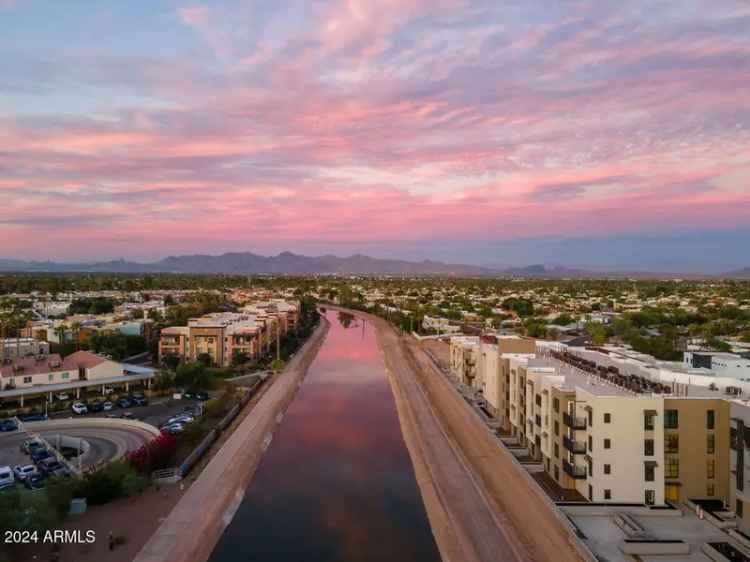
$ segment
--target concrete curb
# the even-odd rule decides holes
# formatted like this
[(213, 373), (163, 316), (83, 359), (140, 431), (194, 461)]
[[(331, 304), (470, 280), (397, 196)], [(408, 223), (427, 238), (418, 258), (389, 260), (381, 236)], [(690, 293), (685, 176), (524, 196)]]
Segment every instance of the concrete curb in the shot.
[(59, 419), (35, 422), (23, 422), (23, 430), (33, 432), (75, 428), (87, 429), (97, 427), (125, 429), (137, 429), (151, 434), (155, 437), (161, 435), (159, 429), (147, 423), (136, 420), (131, 420), (112, 418), (83, 418), (77, 418)]
[(133, 562), (204, 562), (208, 559), (241, 502), (276, 426), (279, 414), (283, 413), (294, 398), (309, 365), (315, 357), (324, 340), (329, 324), (321, 317), (321, 323), (280, 375), (271, 385), (249, 415), (245, 418), (211, 460), (172, 511), (136, 556)]

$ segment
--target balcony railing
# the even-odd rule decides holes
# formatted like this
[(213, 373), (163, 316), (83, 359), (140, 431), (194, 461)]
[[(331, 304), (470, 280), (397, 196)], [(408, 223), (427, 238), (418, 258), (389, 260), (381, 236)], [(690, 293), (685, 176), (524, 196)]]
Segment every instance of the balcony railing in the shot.
[(563, 470), (566, 474), (572, 478), (577, 479), (585, 479), (587, 471), (585, 467), (576, 466), (570, 463), (566, 460), (563, 460)]
[(563, 436), (563, 445), (565, 449), (574, 454), (586, 454), (586, 444), (583, 442), (573, 440), (566, 436)]
[(573, 416), (567, 413), (563, 413), (563, 422), (566, 426), (576, 430), (581, 430), (586, 429), (586, 419)]

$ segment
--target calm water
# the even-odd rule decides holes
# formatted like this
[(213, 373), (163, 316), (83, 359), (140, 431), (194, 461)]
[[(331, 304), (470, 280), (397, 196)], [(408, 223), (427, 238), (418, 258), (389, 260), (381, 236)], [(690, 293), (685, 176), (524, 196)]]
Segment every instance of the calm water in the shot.
[(346, 329), (335, 312), (327, 313), (331, 325), (328, 335), (261, 463), (241, 505), (210, 558), (211, 562), (269, 561), (290, 562), (402, 562), (431, 562), (440, 560), (414, 475), (412, 464), (402, 437), (396, 408), (373, 331), (370, 324), (356, 318)]

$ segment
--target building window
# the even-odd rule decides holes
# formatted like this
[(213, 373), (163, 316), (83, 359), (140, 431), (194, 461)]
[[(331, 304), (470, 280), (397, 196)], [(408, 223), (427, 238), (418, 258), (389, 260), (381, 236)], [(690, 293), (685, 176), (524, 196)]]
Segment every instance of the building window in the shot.
[(48, 377), (48, 381), (51, 382), (54, 380), (54, 376), (53, 374), (49, 374)]
[(593, 439), (591, 435), (589, 435), (588, 438), (588, 448), (589, 452), (592, 452), (593, 450)]
[(556, 481), (559, 481), (559, 468), (556, 464), (554, 467), (554, 476)]
[(715, 452), (715, 434), (711, 433), (707, 435), (707, 454), (714, 454)]
[(707, 462), (707, 478), (710, 479), (714, 479), (715, 477), (715, 463), (714, 459), (708, 459)]
[(644, 463), (644, 480), (647, 482), (651, 482), (655, 481), (655, 467), (653, 463)]
[(611, 474), (611, 465), (609, 464), (604, 464), (603, 467), (604, 474), (607, 475)]
[(589, 484), (588, 487), (588, 497), (589, 501), (593, 501), (593, 488), (591, 484)]
[(611, 447), (611, 439), (607, 438), (605, 438), (604, 441), (604, 449), (610, 449)]
[(559, 423), (556, 419), (554, 422), (554, 432), (557, 437), (559, 434)]
[(69, 373), (65, 372), (61, 374), (61, 378), (64, 380), (70, 379), (69, 378)]
[(708, 430), (712, 430), (715, 429), (715, 411), (713, 410), (708, 410), (707, 413), (707, 426), (706, 426)]
[(558, 398), (554, 398), (553, 401), (553, 408), (554, 412), (559, 413), (559, 400)]
[(604, 499), (607, 500), (611, 500), (611, 490), (609, 489), (604, 489)]
[(715, 485), (713, 484), (707, 484), (707, 486), (706, 493), (708, 497), (713, 497), (715, 494)]
[(676, 457), (665, 457), (665, 478), (675, 479), (679, 477), (679, 459)]
[(32, 377), (30, 376), (24, 376), (23, 378), (23, 382), (27, 384), (32, 382)]
[(605, 413), (604, 416), (604, 423), (611, 423), (611, 414), (609, 413)]
[(736, 512), (737, 517), (742, 518), (743, 516), (743, 503), (741, 499), (736, 499), (735, 514)]
[(665, 434), (665, 453), (679, 453), (679, 434)]
[(588, 411), (588, 424), (590, 428), (593, 424), (593, 412), (590, 408)]
[(654, 454), (654, 440), (652, 439), (645, 439), (644, 442), (644, 456), (653, 456)]
[(678, 429), (679, 421), (678, 410), (670, 409), (665, 411), (665, 418), (664, 427), (667, 429)]
[(645, 501), (646, 505), (654, 505), (655, 501), (655, 491), (653, 490), (645, 490)]
[(592, 459), (589, 458), (588, 461), (588, 474), (589, 476), (593, 476), (593, 463)]
[(655, 414), (651, 411), (644, 411), (644, 430), (654, 430), (654, 422)]
[(559, 446), (556, 442), (554, 445), (554, 454), (555, 458), (559, 458)]
[(542, 403), (542, 400), (541, 395), (537, 394), (535, 396), (535, 402), (537, 406), (541, 407)]

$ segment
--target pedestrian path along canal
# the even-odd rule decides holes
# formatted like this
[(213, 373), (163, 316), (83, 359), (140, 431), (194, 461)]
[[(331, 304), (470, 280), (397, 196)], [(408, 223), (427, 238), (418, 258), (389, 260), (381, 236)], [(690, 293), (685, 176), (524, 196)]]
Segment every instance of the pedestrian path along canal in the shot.
[(211, 556), (210, 562), (381, 562), (436, 562), (440, 560), (415, 477), (410, 457), (402, 436), (396, 407), (373, 327), (361, 318), (329, 311), (327, 317), (331, 325), (325, 340), (263, 458), (242, 502)]

